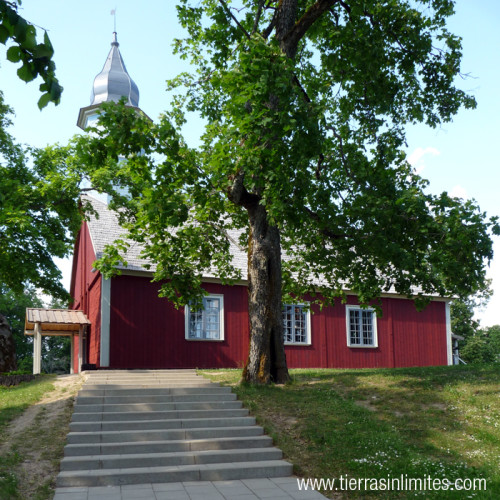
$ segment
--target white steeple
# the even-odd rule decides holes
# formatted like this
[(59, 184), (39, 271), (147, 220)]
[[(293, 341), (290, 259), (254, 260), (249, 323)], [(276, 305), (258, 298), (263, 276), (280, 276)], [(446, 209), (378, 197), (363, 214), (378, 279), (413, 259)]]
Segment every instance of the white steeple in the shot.
[(98, 108), (102, 102), (111, 101), (118, 102), (122, 97), (126, 97), (126, 105), (139, 109), (139, 91), (137, 86), (128, 73), (119, 49), (119, 44), (117, 41), (117, 33), (114, 32), (110, 51), (101, 72), (95, 77), (92, 89), (90, 106), (85, 107), (80, 109), (77, 125), (84, 130), (89, 125), (98, 117)]

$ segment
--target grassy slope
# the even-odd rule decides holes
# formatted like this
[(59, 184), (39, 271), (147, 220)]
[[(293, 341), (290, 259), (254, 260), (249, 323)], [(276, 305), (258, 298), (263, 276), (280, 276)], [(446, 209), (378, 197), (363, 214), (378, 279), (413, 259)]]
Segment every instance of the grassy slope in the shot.
[(27, 407), (36, 402), (47, 392), (54, 389), (52, 382), (56, 376), (42, 376), (31, 382), (23, 382), (17, 386), (9, 387), (0, 386), (0, 431), (13, 419), (22, 413)]
[[(40, 400), (44, 394), (54, 389), (53, 382), (55, 376), (43, 376), (31, 382), (25, 382), (13, 387), (6, 387), (0, 386), (0, 445), (4, 445), (5, 433), (6, 427), (10, 421), (19, 416), (29, 406)], [(18, 451), (16, 446), (5, 446), (4, 451), (0, 457), (0, 499), (18, 498), (18, 479), (13, 469), (22, 461), (22, 456)]]
[[(361, 495), (366, 498), (500, 498), (500, 365), (476, 367), (435, 367), (377, 370), (291, 370), (293, 382), (285, 386), (253, 387), (234, 385), (235, 391), (294, 465), (296, 473), (303, 477), (334, 478), (347, 475), (352, 478), (381, 478), (406, 476), (413, 478), (446, 478), (453, 481), (457, 478), (487, 478), (487, 492), (382, 492), (349, 492), (349, 498)], [(237, 370), (203, 371), (212, 379), (228, 384), (237, 384), (241, 372)]]

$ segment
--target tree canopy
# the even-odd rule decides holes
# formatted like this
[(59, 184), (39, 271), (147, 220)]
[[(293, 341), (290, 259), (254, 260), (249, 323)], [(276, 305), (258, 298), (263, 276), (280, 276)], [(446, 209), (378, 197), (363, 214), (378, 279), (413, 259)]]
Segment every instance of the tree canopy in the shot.
[(81, 220), (78, 208), (79, 179), (71, 175), (68, 171), (58, 170), (57, 163), (40, 162), (41, 153), (33, 149), (27, 149), (16, 143), (13, 137), (8, 133), (10, 108), (4, 103), (3, 96), (0, 91), (0, 283), (16, 293), (21, 294), (31, 285), (51, 295), (68, 298), (67, 294), (60, 282), (61, 274), (52, 257), (64, 257), (70, 254), (73, 248), (75, 235), (79, 228)]
[[(428, 182), (416, 174), (404, 157), (405, 125), (423, 122), (434, 128), (450, 120), (461, 107), (475, 108), (475, 100), (454, 85), (460, 73), (461, 39), (447, 30), (446, 20), (453, 12), (452, 0), (379, 1), (319, 0), (242, 0), (234, 4), (222, 0), (180, 1), (179, 20), (187, 32), (187, 39), (175, 41), (175, 51), (195, 68), (170, 80), (169, 90), (177, 90), (171, 107), (156, 124), (126, 108), (108, 104), (92, 137), (78, 137), (66, 150), (47, 150), (48, 155), (86, 175), (94, 187), (113, 194), (113, 202), (131, 239), (145, 245), (144, 256), (157, 263), (154, 279), (161, 282), (161, 293), (180, 305), (200, 298), (203, 269), (216, 269), (225, 284), (240, 278), (231, 266), (229, 230), (240, 231), (239, 244), (248, 249), (248, 274), (251, 347), (243, 377), (252, 382), (286, 381), (288, 377), (283, 345), (282, 299), (299, 301), (305, 296), (326, 304), (345, 297), (348, 290), (357, 294), (361, 304), (369, 304), (388, 291), (414, 298), (420, 308), (433, 296), (468, 296), (485, 287), (485, 265), (492, 257), (491, 231), (498, 234), (497, 218), (488, 218), (472, 200), (461, 200), (446, 193), (428, 194)], [(189, 148), (179, 132), (193, 110), (207, 121), (200, 147)], [(110, 274), (117, 262), (127, 258), (113, 246), (98, 266)], [(118, 191), (119, 186), (128, 188), (127, 197)], [(125, 251), (126, 241), (117, 247)]]

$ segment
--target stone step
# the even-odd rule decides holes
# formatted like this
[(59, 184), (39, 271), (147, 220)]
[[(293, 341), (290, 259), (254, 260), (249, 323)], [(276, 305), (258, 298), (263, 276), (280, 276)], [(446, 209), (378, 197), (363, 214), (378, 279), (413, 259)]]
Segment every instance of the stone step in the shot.
[(80, 422), (70, 422), (70, 432), (85, 432), (92, 433), (104, 431), (122, 431), (157, 430), (180, 429), (190, 429), (220, 427), (241, 427), (250, 426), (255, 424), (255, 417), (243, 416), (241, 417), (213, 418), (189, 419), (173, 419), (151, 420), (123, 421)]
[[(236, 401), (234, 402), (228, 402), (226, 406), (221, 406), (210, 409), (179, 410), (159, 411), (114, 412), (104, 413), (100, 412), (92, 413), (73, 413), (72, 422), (104, 422), (131, 421), (166, 420), (164, 419), (203, 418), (232, 417), (248, 416), (248, 410), (241, 407), (241, 402)], [(234, 404), (234, 408), (229, 407), (230, 404)]]
[(268, 460), (279, 460), (283, 457), (281, 450), (273, 447), (265, 448), (191, 451), (187, 452), (153, 453), (118, 455), (99, 455), (76, 457), (65, 457), (61, 462), (61, 471), (103, 469), (114, 469), (146, 467), (182, 466), (189, 465), (215, 463), (250, 462)]
[(69, 432), (67, 436), (67, 440), (68, 444), (103, 443), (141, 441), (176, 440), (183, 439), (196, 439), (226, 437), (238, 437), (256, 435), (263, 435), (263, 430), (261, 426), (252, 426), (216, 427), (189, 428), (161, 430), (139, 430), (117, 431), (85, 432)]
[(272, 447), (272, 439), (266, 435), (250, 435), (252, 436), (232, 437), (223, 437), (207, 439), (194, 439), (162, 441), (133, 442), (101, 443), (69, 444), (64, 447), (64, 455), (68, 457), (99, 455), (120, 455), (131, 454), (164, 453), (215, 450), (256, 448)]
[[(100, 412), (104, 413), (115, 412), (154, 411), (168, 411), (172, 409), (172, 403), (147, 403), (125, 404), (91, 404), (75, 406), (75, 412), (80, 413), (95, 413)], [(189, 397), (178, 397), (181, 398), (186, 398), (186, 402), (193, 402)], [(236, 401), (235, 397), (230, 399), (227, 397), (228, 402)], [(203, 402), (209, 403), (218, 398), (214, 398), (212, 401), (209, 399)], [(175, 402), (178, 402), (177, 398)]]
[(108, 383), (101, 381), (96, 381), (96, 383), (86, 383), (84, 387), (86, 389), (132, 389), (155, 388), (199, 388), (219, 386), (216, 384), (212, 384), (208, 382), (172, 382), (159, 380), (151, 382), (134, 380), (129, 382), (120, 383), (113, 381)]
[(184, 377), (194, 376), (197, 377), (203, 377), (203, 375), (199, 375), (194, 371), (167, 371), (169, 370), (164, 371), (158, 370), (142, 371), (130, 370), (121, 372), (117, 371), (105, 370), (107, 371), (102, 371), (86, 372), (86, 376), (90, 378), (100, 377), (139, 376), (161, 376)]
[(79, 486), (83, 487), (121, 485), (166, 482), (235, 480), (239, 479), (288, 476), (292, 474), (292, 465), (284, 460), (267, 460), (256, 462), (241, 462), (218, 464), (203, 464), (183, 466), (151, 467), (137, 468), (105, 469), (82, 471), (63, 471), (58, 475), (56, 483), (57, 487)]
[(228, 387), (210, 386), (202, 388), (193, 387), (173, 388), (145, 388), (133, 389), (125, 387), (116, 389), (114, 388), (107, 388), (107, 386), (91, 389), (84, 386), (81, 390), (76, 400), (86, 397), (96, 397), (129, 396), (152, 396), (156, 395), (163, 396), (168, 395), (172, 396), (183, 395), (192, 395), (196, 396), (213, 395), (232, 394), (231, 389)]
[[(242, 403), (232, 396), (231, 399), (225, 398), (221, 400), (215, 399), (217, 400), (202, 401), (198, 400), (192, 401), (174, 401), (159, 403), (149, 403), (152, 404), (162, 404), (168, 409), (164, 411), (175, 410), (201, 410), (224, 409), (233, 409), (242, 407)], [(75, 412), (78, 413), (82, 411), (88, 405), (80, 403), (77, 406), (75, 403)], [(134, 402), (128, 404), (144, 404), (144, 400), (139, 403)], [(105, 403), (96, 403), (100, 406)], [(122, 405), (126, 403), (118, 403)]]
[[(147, 403), (168, 403), (172, 402), (174, 397), (179, 395), (172, 395), (167, 394), (163, 395), (154, 395), (128, 396), (96, 396), (80, 397), (76, 398), (75, 406), (91, 404), (124, 404)], [(229, 394), (231, 393), (221, 393), (221, 395)], [(190, 396), (185, 394), (182, 396)]]
[(155, 383), (162, 382), (166, 382), (174, 384), (187, 383), (192, 383), (196, 384), (198, 383), (206, 385), (212, 383), (208, 379), (201, 377), (96, 377), (94, 378), (90, 378), (84, 383), (90, 385), (101, 384), (108, 384), (113, 383), (123, 385), (137, 382), (144, 383), (150, 382)]
[(177, 380), (159, 378), (151, 379), (134, 378), (132, 379), (101, 379), (89, 380), (85, 382), (84, 387), (100, 385), (106, 385), (104, 386), (115, 385), (119, 386), (142, 385), (140, 386), (149, 385), (153, 387), (158, 385), (173, 386), (182, 386), (186, 385), (191, 386), (219, 386), (219, 384), (213, 384), (209, 381), (205, 379), (175, 379)]
[(92, 370), (88, 370), (87, 373), (90, 374), (97, 374), (130, 373), (134, 374), (149, 373), (197, 373), (197, 368), (127, 368), (102, 368), (104, 369)]
[(210, 380), (202, 376), (191, 373), (192, 374), (184, 374), (176, 373), (178, 374), (158, 373), (159, 374), (151, 373), (145, 373), (139, 374), (126, 373), (122, 374), (109, 374), (87, 375), (86, 380), (103, 379), (114, 379), (118, 380), (127, 379), (131, 379), (135, 378), (140, 379), (155, 379), (159, 378), (175, 380), (178, 379), (189, 379)]

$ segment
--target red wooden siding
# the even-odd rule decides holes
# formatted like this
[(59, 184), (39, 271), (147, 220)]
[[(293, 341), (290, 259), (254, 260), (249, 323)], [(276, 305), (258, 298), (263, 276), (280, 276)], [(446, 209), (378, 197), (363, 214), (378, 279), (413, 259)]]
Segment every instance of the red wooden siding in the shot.
[(446, 331), (445, 304), (441, 302), (431, 302), (425, 310), (419, 313), (410, 301), (401, 301), (398, 307), (393, 307), (394, 354), (395, 366), (414, 366), (443, 365), (447, 364)]
[[(214, 284), (205, 284), (206, 290), (211, 293), (224, 295), (225, 340), (221, 342), (197, 341), (185, 341), (185, 321), (183, 309), (177, 310), (165, 299), (158, 298), (157, 293), (158, 286), (141, 277), (123, 276), (112, 279), (111, 296), (111, 326), (110, 367), (115, 368), (181, 368), (194, 367), (207, 368), (244, 366), (248, 352), (249, 335), (248, 330), (247, 291), (245, 286), (230, 287)], [(287, 363), (290, 368), (323, 367), (336, 367), (349, 368), (442, 365), (447, 364), (445, 302), (432, 302), (423, 312), (418, 312), (410, 300), (385, 297), (382, 301), (383, 316), (377, 319), (378, 348), (347, 347), (345, 304), (339, 303), (320, 312), (318, 307), (313, 307), (311, 318), (311, 346), (286, 346)], [(356, 304), (356, 297), (349, 297), (348, 304)]]
[(88, 229), (87, 223), (83, 222), (75, 246), (72, 274), (71, 294), (74, 300), (72, 307), (74, 309), (81, 309), (88, 313), (88, 298), (87, 293), (96, 277), (97, 272), (92, 272), (92, 265), (96, 258), (91, 241), (90, 235)]
[[(72, 306), (73, 309), (80, 309), (84, 311), (91, 322), (91, 326), (87, 330), (87, 347), (86, 358), (88, 363), (92, 363), (99, 366), (100, 350), (101, 300), (101, 276), (99, 272), (92, 272), (92, 265), (96, 258), (93, 248), (87, 224), (85, 221), (81, 228), (76, 241), (73, 260), (71, 294), (74, 300)], [(78, 355), (79, 345), (78, 338), (76, 335), (75, 340), (74, 356), (75, 358), (75, 373), (78, 368)]]
[(242, 286), (225, 287), (217, 284), (206, 284), (205, 289), (211, 293), (224, 295), (224, 307), (225, 337), (224, 341), (194, 341), (185, 339), (185, 321), (183, 308), (178, 310), (165, 299), (158, 298), (158, 284), (150, 282), (147, 278), (128, 276), (120, 276), (112, 279), (111, 288), (110, 333), (110, 367), (115, 368), (189, 368), (237, 367), (242, 365), (248, 354), (249, 337), (248, 333), (247, 288)]
[(87, 331), (87, 363), (95, 364), (98, 368), (100, 365), (100, 347), (101, 307), (101, 287), (102, 277), (99, 273), (95, 280), (92, 283), (88, 293), (88, 300), (89, 306), (88, 317), (91, 323), (90, 327)]

